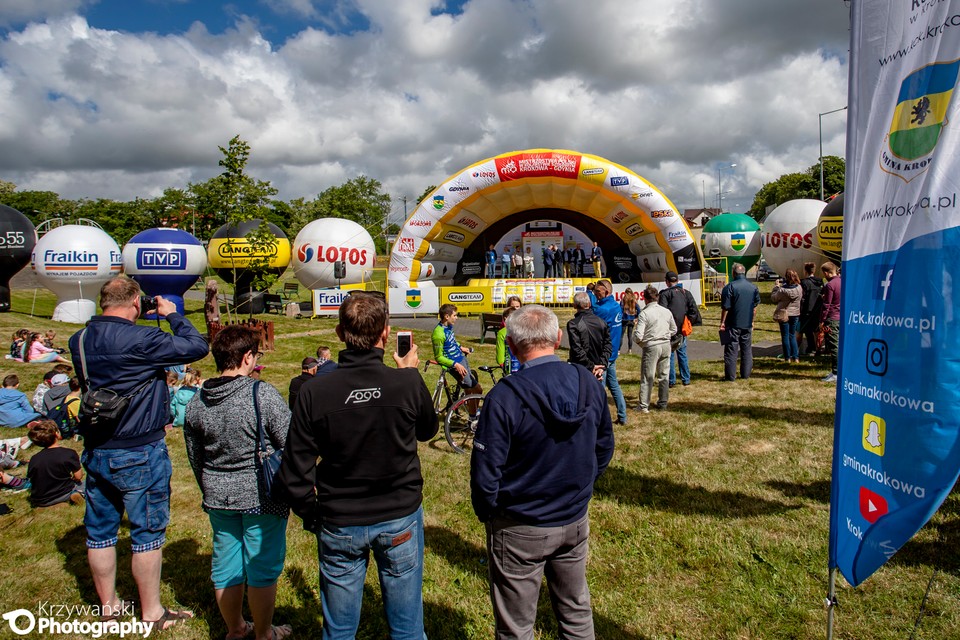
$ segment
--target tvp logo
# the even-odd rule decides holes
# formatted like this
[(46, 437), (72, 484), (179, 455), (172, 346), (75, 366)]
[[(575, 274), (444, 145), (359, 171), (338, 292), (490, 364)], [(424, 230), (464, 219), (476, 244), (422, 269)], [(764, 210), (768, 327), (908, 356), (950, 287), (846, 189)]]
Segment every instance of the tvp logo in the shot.
[(181, 248), (138, 248), (136, 256), (136, 265), (138, 269), (145, 270), (182, 270), (186, 268), (186, 250)]

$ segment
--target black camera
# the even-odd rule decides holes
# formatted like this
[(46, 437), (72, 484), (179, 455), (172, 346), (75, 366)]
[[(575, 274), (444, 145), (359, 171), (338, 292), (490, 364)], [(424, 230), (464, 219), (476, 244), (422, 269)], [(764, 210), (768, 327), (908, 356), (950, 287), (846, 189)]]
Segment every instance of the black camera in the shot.
[(157, 302), (156, 298), (151, 296), (141, 295), (140, 298), (140, 315), (144, 316), (157, 310)]

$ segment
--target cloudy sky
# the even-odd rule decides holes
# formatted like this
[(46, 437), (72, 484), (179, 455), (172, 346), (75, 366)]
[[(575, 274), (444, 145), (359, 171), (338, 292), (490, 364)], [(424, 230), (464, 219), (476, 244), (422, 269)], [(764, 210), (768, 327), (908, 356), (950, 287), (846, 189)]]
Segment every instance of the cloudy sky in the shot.
[[(273, 182), (283, 199), (307, 197), (362, 173), (380, 180), (403, 212), (402, 196), (414, 200), (425, 188), (474, 163), (501, 153), (528, 148), (574, 149), (622, 164), (657, 185), (679, 208), (716, 206), (719, 174), (725, 210), (747, 210), (762, 184), (818, 162), (818, 114), (846, 105), (849, 9), (843, 0), (234, 0), (1, 0), (0, 5), (0, 177), (23, 189), (52, 190), (66, 197), (130, 199), (160, 195), (165, 187), (182, 187), (218, 174), (219, 147), (238, 134), (251, 145), (250, 174)], [(824, 154), (843, 155), (846, 111), (822, 117)]]

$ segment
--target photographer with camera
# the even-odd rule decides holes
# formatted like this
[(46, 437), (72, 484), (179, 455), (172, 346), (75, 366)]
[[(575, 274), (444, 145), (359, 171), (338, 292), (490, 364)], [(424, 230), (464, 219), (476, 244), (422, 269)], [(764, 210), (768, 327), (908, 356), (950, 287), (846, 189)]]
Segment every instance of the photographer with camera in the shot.
[[(207, 342), (186, 318), (177, 313), (173, 303), (159, 296), (154, 299), (157, 314), (169, 321), (171, 334), (156, 327), (135, 324), (144, 307), (139, 285), (129, 277), (119, 276), (108, 281), (100, 290), (101, 315), (93, 317), (84, 329), (70, 337), (69, 347), (84, 395), (80, 416), (80, 431), (84, 438), (83, 465), (87, 473), (87, 500), (84, 521), (87, 533), (88, 562), (105, 617), (123, 612), (124, 604), (116, 595), (116, 548), (118, 530), (125, 510), (129, 519), (132, 554), (131, 565), (142, 609), (141, 620), (155, 623), (158, 632), (194, 615), (188, 611), (170, 611), (161, 605), (159, 588), (165, 530), (169, 519), (171, 465), (164, 441), (165, 426), (169, 421), (169, 393), (165, 379), (165, 367), (195, 362), (208, 354)], [(89, 411), (90, 398), (116, 398), (117, 416), (111, 419)]]

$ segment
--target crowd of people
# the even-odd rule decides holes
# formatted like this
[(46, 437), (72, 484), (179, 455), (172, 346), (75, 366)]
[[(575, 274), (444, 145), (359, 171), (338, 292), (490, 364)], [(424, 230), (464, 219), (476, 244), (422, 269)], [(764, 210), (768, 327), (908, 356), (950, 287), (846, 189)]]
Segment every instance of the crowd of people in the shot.
[[(106, 619), (117, 619), (129, 606), (116, 592), (118, 530), (125, 515), (130, 524), (131, 571), (138, 590), (142, 619), (165, 629), (194, 617), (192, 611), (167, 609), (160, 601), (160, 570), (169, 514), (171, 466), (164, 436), (180, 427), (212, 533), (211, 582), (229, 639), (282, 639), (294, 632), (289, 624), (274, 624), (275, 591), (285, 563), (287, 522), (291, 509), (318, 538), (323, 639), (351, 638), (357, 632), (370, 553), (376, 563), (391, 637), (424, 637), (422, 592), (424, 543), (423, 484), (417, 445), (436, 436), (439, 421), (418, 366), (419, 346), (392, 355), (396, 368), (383, 364), (391, 349), (389, 315), (383, 296), (354, 291), (341, 305), (335, 334), (344, 345), (335, 362), (330, 347), (323, 345), (301, 361), (301, 373), (290, 381), (286, 402), (275, 387), (259, 379), (260, 335), (246, 325), (228, 325), (209, 344), (169, 301), (157, 296), (157, 313), (171, 329), (139, 324), (141, 293), (135, 281), (121, 276), (101, 288), (101, 313), (68, 340), (73, 364), (56, 363), (28, 400), (16, 375), (7, 375), (0, 390), (0, 425), (28, 428), (28, 436), (0, 441), (0, 486), (13, 491), (29, 489), (31, 505), (84, 504), (88, 563)], [(498, 637), (530, 637), (535, 620), (540, 581), (545, 574), (562, 637), (593, 638), (593, 625), (585, 566), (589, 541), (588, 507), (594, 484), (614, 455), (614, 424), (626, 424), (627, 407), (615, 366), (623, 345), (642, 356), (638, 412), (667, 409), (670, 387), (691, 382), (685, 339), (702, 320), (695, 299), (669, 271), (662, 288), (627, 289), (617, 303), (610, 280), (601, 278), (573, 297), (574, 315), (566, 325), (570, 348), (567, 363), (557, 355), (562, 335), (557, 316), (547, 308), (509, 299), (497, 340), (497, 361), (506, 375), (470, 413), (475, 434), (470, 476), (472, 506), (486, 533), (491, 601)], [(835, 265), (826, 262), (820, 269), (828, 281), (818, 287), (809, 264), (804, 282), (790, 269), (774, 290), (786, 364), (799, 359), (798, 336), (805, 336), (815, 317), (835, 377), (840, 281)], [(750, 377), (752, 330), (760, 295), (738, 264), (721, 300), (725, 379), (732, 380)], [(473, 352), (456, 338), (457, 307), (443, 304), (431, 340), (432, 357), (446, 367), (466, 393), (484, 393), (467, 357)], [(16, 455), (33, 445), (43, 449), (30, 458), (26, 479), (5, 472), (21, 465)], [(210, 352), (218, 375), (205, 380), (194, 365)], [(78, 432), (83, 438), (83, 456), (60, 444)], [(610, 415), (604, 385), (613, 397), (617, 416)], [(85, 404), (90, 397), (100, 402), (96, 411)], [(269, 460), (283, 452), (278, 470)], [(243, 616), (245, 597), (252, 620)]]
[(491, 279), (499, 277), (520, 279), (538, 277), (547, 278), (563, 278), (584, 277), (587, 264), (592, 267), (592, 275), (598, 278), (602, 277), (603, 251), (596, 241), (587, 251), (580, 242), (575, 245), (569, 244), (565, 247), (561, 245), (553, 244), (541, 248), (539, 259), (541, 275), (537, 276), (536, 259), (532, 247), (527, 246), (522, 250), (506, 244), (500, 254), (494, 245), (490, 244), (485, 254), (485, 277)]

